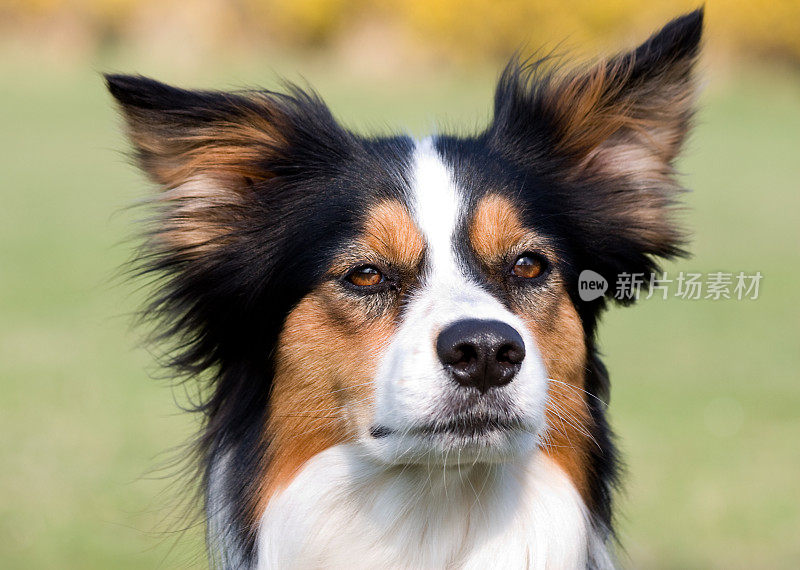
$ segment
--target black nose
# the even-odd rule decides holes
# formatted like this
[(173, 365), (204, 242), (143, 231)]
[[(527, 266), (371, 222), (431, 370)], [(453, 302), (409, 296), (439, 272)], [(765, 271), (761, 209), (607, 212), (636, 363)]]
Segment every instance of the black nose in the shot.
[(482, 393), (493, 387), (508, 384), (517, 373), (525, 356), (525, 349), (523, 339), (513, 327), (501, 321), (469, 319), (458, 321), (444, 329), (439, 335), (436, 344), (437, 353), (442, 363), (455, 380), (461, 385), (475, 387)]

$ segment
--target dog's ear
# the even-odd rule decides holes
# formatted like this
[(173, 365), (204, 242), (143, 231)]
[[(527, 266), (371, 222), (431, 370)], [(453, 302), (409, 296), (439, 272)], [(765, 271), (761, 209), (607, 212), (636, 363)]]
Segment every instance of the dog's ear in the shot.
[(494, 122), (488, 133), (498, 149), (513, 159), (552, 173), (564, 184), (565, 209), (573, 224), (583, 228), (589, 242), (604, 248), (589, 253), (593, 259), (605, 258), (606, 272), (645, 271), (652, 268), (651, 255), (670, 257), (681, 253), (682, 235), (670, 218), (670, 211), (680, 187), (674, 178), (673, 163), (686, 136), (693, 112), (695, 92), (692, 76), (702, 33), (703, 9), (675, 19), (634, 50), (578, 71), (543, 70), (547, 62), (524, 65), (513, 63), (504, 72), (496, 92)]
[(157, 198), (165, 212), (155, 233), (162, 249), (180, 250), (187, 255), (203, 252), (224, 240), (236, 220), (242, 219), (259, 189), (264, 189), (275, 176), (295, 173), (304, 157), (299, 155), (298, 147), (306, 155), (314, 153), (314, 144), (326, 145), (325, 137), (337, 136), (341, 131), (325, 105), (315, 96), (289, 85), (289, 94), (261, 91), (224, 92), (183, 90), (141, 76), (105, 75), (107, 86), (121, 108), (139, 166), (164, 190)]
[(280, 152), (290, 128), (289, 119), (281, 108), (277, 94), (254, 92), (242, 94), (178, 89), (142, 76), (106, 75), (108, 89), (120, 105), (141, 167), (154, 181), (167, 188), (174, 188), (196, 177), (205, 176), (224, 179), (233, 185), (241, 184), (247, 179), (259, 179), (271, 176), (258, 165), (265, 158)]
[[(140, 254), (131, 266), (132, 272), (153, 277), (158, 284), (144, 318), (160, 319), (157, 338), (177, 340), (166, 361), (182, 373), (194, 374), (224, 362), (227, 366), (246, 355), (259, 361), (273, 343), (283, 319), (282, 309), (300, 300), (294, 296), (307, 287), (318, 265), (316, 258), (292, 255), (301, 239), (309, 239), (323, 249), (328, 227), (309, 222), (319, 204), (338, 204), (316, 194), (319, 185), (310, 182), (315, 178), (330, 180), (341, 163), (352, 157), (356, 144), (351, 134), (338, 125), (325, 104), (313, 93), (288, 84), (284, 94), (267, 91), (216, 92), (182, 90), (142, 77), (106, 75), (108, 89), (119, 103), (139, 166), (160, 186)], [(256, 397), (250, 385), (235, 397), (242, 401)], [(223, 404), (214, 400), (204, 411)]]

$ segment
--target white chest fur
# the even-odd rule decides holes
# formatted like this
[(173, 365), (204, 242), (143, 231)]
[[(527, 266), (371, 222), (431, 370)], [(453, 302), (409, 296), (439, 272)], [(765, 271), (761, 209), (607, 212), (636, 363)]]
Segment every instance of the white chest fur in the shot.
[(603, 542), (592, 529), (583, 500), (565, 474), (541, 453), (514, 464), (449, 467), (406, 466), (386, 469), (361, 456), (353, 445), (338, 445), (312, 458), (288, 487), (271, 500), (262, 518), (258, 544), (258, 568), (345, 568), (349, 570), (383, 568), (433, 569), (456, 568), (552, 568), (563, 569), (612, 566)]

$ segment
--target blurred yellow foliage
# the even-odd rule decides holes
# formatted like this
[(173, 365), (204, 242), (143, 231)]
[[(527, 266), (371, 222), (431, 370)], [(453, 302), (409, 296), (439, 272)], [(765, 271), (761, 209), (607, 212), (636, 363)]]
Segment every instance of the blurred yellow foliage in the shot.
[[(470, 60), (508, 54), (520, 48), (552, 47), (565, 38), (566, 47), (607, 45), (610, 38), (628, 37), (632, 30), (654, 29), (668, 19), (698, 6), (697, 0), (578, 0), (199, 0), (189, 2), (170, 0), (6, 0), (0, 15), (10, 29), (18, 23), (66, 18), (83, 21), (83, 28), (101, 40), (112, 39), (135, 44), (143, 26), (129, 23), (157, 20), (160, 27), (169, 26), (171, 17), (181, 14), (175, 26), (197, 25), (202, 31), (202, 41), (212, 44), (242, 38), (265, 39), (289, 47), (327, 47), (346, 40), (364, 26), (377, 24), (378, 28), (398, 30), (417, 46), (457, 59)], [(706, 4), (709, 39), (722, 47), (756, 55), (776, 56), (798, 63), (800, 59), (800, 0), (716, 0)]]

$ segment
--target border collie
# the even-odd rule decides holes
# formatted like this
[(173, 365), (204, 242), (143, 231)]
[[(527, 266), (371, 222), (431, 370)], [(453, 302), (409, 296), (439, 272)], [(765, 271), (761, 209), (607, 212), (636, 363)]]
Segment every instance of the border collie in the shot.
[(201, 379), (203, 428), (196, 445), (202, 479), (211, 564), (226, 568), (613, 568), (612, 498), (617, 472), (617, 456), (605, 415), (610, 383), (596, 346), (596, 328), (607, 300), (581, 301), (577, 275), (588, 268), (615, 284), (623, 273), (651, 273), (659, 260), (683, 254), (684, 235), (673, 222), (675, 199), (681, 190), (672, 166), (689, 128), (694, 104), (693, 69), (701, 40), (703, 13), (699, 10), (674, 20), (636, 49), (578, 69), (565, 69), (548, 61), (511, 61), (498, 80), (490, 126), (474, 136), (435, 135), (420, 141), (404, 136), (363, 137), (340, 126), (318, 95), (289, 84), (285, 91), (189, 91), (139, 76), (107, 75), (107, 86), (119, 104), (141, 169), (162, 189), (154, 201), (157, 212), (141, 258), (143, 271), (159, 276), (161, 286), (148, 314), (158, 317), (175, 374)]

